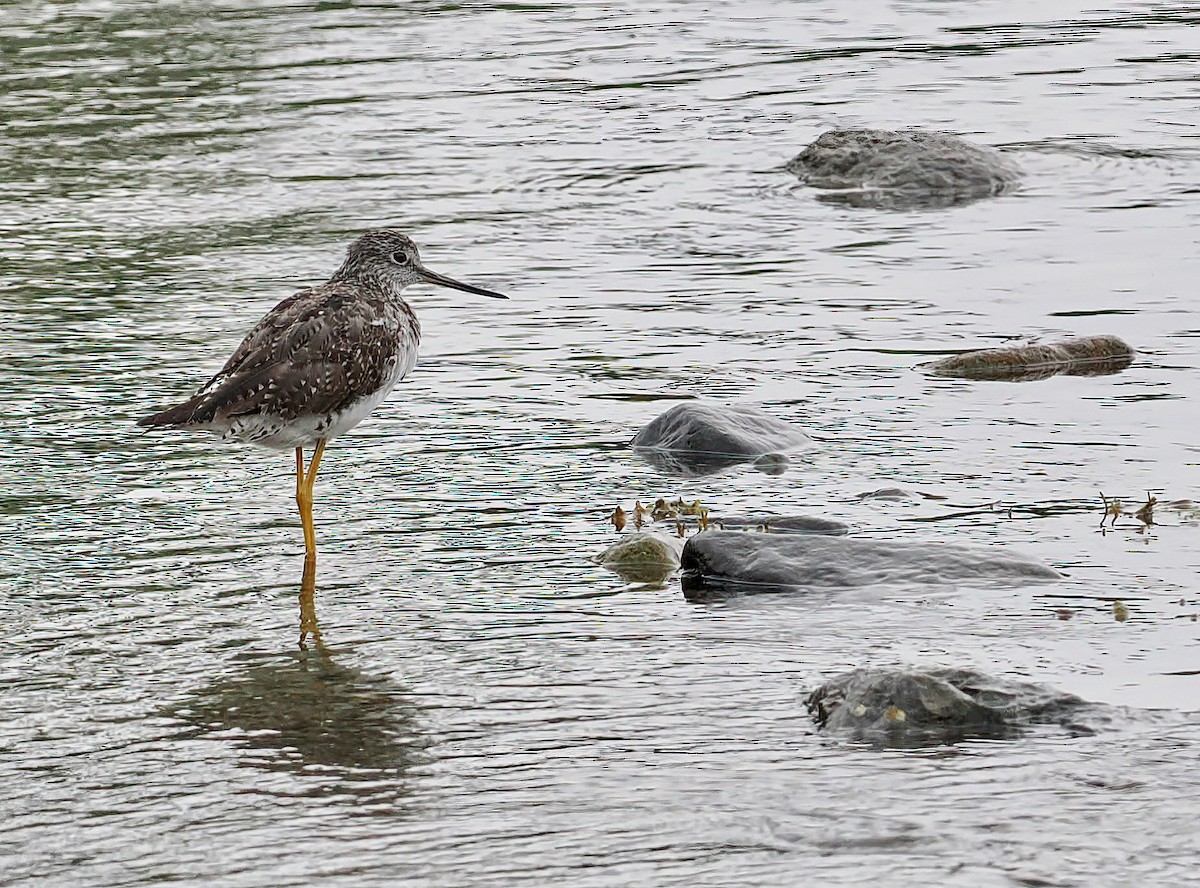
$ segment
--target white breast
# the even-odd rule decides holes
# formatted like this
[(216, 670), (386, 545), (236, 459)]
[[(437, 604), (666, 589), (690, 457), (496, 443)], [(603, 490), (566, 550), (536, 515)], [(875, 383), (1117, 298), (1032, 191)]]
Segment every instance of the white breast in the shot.
[(353, 401), (347, 408), (327, 414), (300, 417), (286, 424), (269, 416), (253, 415), (235, 420), (224, 432), (223, 438), (245, 441), (277, 450), (289, 450), (299, 447), (312, 447), (321, 439), (328, 440), (343, 434), (361, 423), (390, 393), (396, 384), (415, 367), (417, 356), (414, 348), (405, 350), (398, 357), (384, 384), (372, 394)]

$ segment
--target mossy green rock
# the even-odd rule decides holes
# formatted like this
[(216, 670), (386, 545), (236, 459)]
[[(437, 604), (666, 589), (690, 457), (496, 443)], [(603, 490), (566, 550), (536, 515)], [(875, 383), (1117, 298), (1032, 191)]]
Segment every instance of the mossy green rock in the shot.
[(651, 532), (642, 531), (626, 534), (596, 558), (597, 563), (617, 573), (623, 578), (633, 582), (652, 583), (664, 582), (678, 567), (684, 543), (682, 539)]

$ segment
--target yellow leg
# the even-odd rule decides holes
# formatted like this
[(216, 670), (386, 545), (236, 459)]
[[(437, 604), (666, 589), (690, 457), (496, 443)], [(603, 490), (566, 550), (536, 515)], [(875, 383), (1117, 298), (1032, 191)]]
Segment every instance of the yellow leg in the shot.
[(297, 485), (296, 496), (301, 518), (306, 550), (306, 561), (316, 559), (316, 541), (312, 510), (313, 504), (313, 489), (326, 442), (322, 439), (318, 441), (306, 474), (304, 470), (302, 448), (296, 448), (297, 468)]
[(305, 477), (305, 471), (303, 451), (302, 447), (295, 448), (296, 464), (296, 496), (298, 505), (301, 500)]

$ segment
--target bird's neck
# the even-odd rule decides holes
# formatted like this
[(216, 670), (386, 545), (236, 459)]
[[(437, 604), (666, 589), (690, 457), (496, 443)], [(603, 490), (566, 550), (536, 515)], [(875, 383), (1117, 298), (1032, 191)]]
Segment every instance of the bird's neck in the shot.
[(376, 273), (370, 268), (347, 259), (343, 264), (331, 277), (331, 282), (345, 282), (371, 289), (392, 300), (403, 301), (402, 291), (406, 285), (396, 281), (394, 277)]

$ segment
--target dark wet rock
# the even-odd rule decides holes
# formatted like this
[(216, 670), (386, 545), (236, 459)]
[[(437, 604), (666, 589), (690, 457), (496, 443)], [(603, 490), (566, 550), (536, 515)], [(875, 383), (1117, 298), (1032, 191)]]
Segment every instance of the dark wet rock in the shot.
[(1136, 351), (1116, 336), (1100, 335), (1062, 340), (1057, 342), (971, 351), (921, 365), (920, 369), (937, 376), (987, 380), (1026, 381), (1044, 379), (1058, 374), (1081, 376), (1105, 375), (1120, 372), (1132, 363)]
[(917, 130), (892, 131), (865, 129), (848, 129), (825, 132), (785, 166), (812, 187), (831, 190), (821, 196), (859, 206), (894, 209), (945, 207), (995, 195), (1014, 187), (1020, 176), (1015, 165), (993, 148), (974, 145), (952, 134)]
[(811, 693), (804, 702), (817, 727), (833, 732), (848, 732), (857, 737), (884, 741), (888, 745), (912, 745), (951, 742), (968, 738), (1011, 738), (1033, 724), (1058, 724), (1080, 733), (1090, 731), (1078, 721), (1093, 705), (1077, 697), (1046, 686), (996, 678), (972, 670), (935, 668), (926, 670), (893, 668), (885, 669), (857, 669), (835, 677)]
[(784, 516), (766, 513), (755, 513), (747, 515), (723, 517), (711, 519), (723, 529), (761, 531), (770, 533), (793, 534), (799, 533), (812, 534), (842, 535), (849, 533), (849, 526), (836, 520), (812, 516)]
[(754, 463), (770, 474), (779, 474), (787, 464), (783, 452), (811, 445), (811, 439), (797, 427), (756, 407), (715, 405), (696, 402), (686, 402), (673, 407), (653, 420), (636, 435), (631, 443), (637, 454), (665, 473), (690, 477), (706, 475), (737, 464)]
[(1061, 573), (1038, 562), (996, 549), (936, 544), (872, 540), (805, 534), (761, 534), (709, 529), (688, 539), (681, 558), (683, 591), (688, 600), (704, 600), (748, 593), (807, 591), (817, 589), (855, 588), (878, 584), (1017, 583), (1061, 580)]
[(632, 582), (645, 583), (661, 583), (678, 569), (684, 542), (681, 538), (645, 531), (624, 535), (596, 558), (596, 562)]

